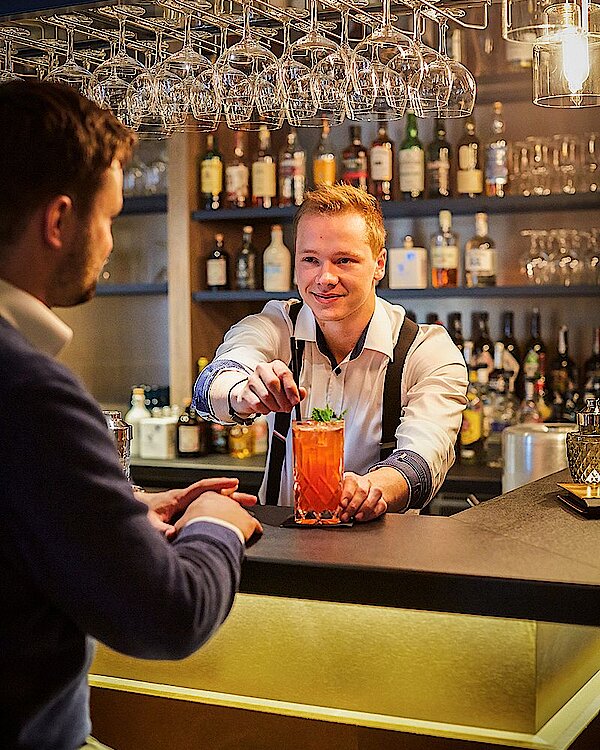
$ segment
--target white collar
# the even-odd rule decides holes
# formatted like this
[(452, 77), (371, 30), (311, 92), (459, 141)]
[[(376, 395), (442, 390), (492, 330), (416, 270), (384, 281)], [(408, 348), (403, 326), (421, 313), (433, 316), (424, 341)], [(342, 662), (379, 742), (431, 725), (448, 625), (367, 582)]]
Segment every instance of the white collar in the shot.
[[(369, 325), (365, 342), (363, 347), (380, 352), (392, 359), (394, 350), (393, 327), (393, 320), (385, 305), (392, 307), (376, 296), (375, 309)], [(296, 321), (295, 335), (297, 339), (307, 341), (316, 342), (316, 322), (313, 314), (308, 304), (303, 304)]]
[(41, 301), (27, 292), (11, 284), (0, 278), (0, 316), (16, 329), (28, 340), (31, 345), (52, 357), (56, 356), (72, 339), (73, 331), (54, 313)]

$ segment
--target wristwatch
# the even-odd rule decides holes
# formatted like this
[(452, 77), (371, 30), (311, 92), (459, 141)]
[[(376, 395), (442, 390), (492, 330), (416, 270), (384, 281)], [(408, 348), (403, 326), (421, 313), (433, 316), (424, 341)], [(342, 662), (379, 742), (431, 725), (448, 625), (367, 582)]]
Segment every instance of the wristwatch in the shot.
[(227, 398), (229, 415), (232, 421), (237, 424), (241, 425), (248, 426), (252, 425), (256, 417), (256, 415), (251, 416), (246, 418), (243, 418), (235, 412), (231, 402), (231, 394), (234, 388), (241, 383), (247, 381), (247, 378), (245, 378), (232, 385), (228, 393), (228, 397)]

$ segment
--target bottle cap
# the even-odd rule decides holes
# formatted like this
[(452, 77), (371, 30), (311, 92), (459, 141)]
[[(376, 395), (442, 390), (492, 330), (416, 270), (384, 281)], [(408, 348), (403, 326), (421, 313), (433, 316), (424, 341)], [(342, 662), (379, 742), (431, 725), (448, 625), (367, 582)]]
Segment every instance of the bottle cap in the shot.
[(218, 242), (223, 242), (224, 238), (224, 236), (222, 233), (219, 233), (215, 234), (215, 241)]
[(243, 227), (243, 233), (250, 234), (248, 233), (253, 233), (253, 227), (249, 225), (247, 225)]
[(408, 235), (406, 235), (404, 239), (404, 247), (407, 248), (413, 248), (414, 246), (414, 242), (412, 236)]

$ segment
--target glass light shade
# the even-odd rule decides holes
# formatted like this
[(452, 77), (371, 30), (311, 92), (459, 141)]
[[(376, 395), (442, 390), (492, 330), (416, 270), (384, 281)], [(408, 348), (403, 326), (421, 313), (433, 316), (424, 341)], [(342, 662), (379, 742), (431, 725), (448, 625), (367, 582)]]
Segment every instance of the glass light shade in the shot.
[(556, 0), (502, 0), (502, 34), (503, 38), (510, 41), (534, 43), (538, 40), (546, 40), (567, 27), (578, 27), (591, 33), (600, 34), (600, 5), (582, 0), (575, 2), (556, 2)]
[(578, 29), (571, 28), (563, 31), (553, 37), (553, 41), (538, 44), (534, 47), (533, 60), (533, 102), (540, 106), (563, 108), (580, 108), (600, 105), (600, 37), (586, 33)]

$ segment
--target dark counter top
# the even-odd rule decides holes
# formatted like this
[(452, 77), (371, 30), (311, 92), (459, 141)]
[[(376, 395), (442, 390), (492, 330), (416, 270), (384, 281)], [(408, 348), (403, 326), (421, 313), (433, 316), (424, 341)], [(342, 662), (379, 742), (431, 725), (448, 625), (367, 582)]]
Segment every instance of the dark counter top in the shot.
[(290, 509), (271, 507), (256, 508), (265, 529), (264, 537), (248, 549), (241, 582), (242, 592), (385, 606), (593, 625), (600, 626), (600, 521), (584, 519), (560, 505), (556, 499), (556, 482), (569, 478), (565, 470), (449, 518), (390, 514), (372, 523), (337, 529), (279, 528)]

